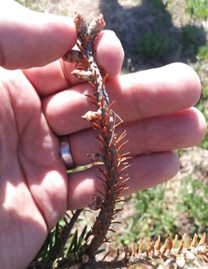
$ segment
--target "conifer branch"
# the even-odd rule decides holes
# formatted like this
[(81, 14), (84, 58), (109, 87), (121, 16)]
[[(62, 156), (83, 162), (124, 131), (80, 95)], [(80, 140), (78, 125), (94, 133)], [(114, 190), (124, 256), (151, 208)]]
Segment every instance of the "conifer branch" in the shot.
[(80, 51), (66, 53), (68, 54), (63, 57), (64, 61), (77, 62), (78, 64), (77, 69), (73, 71), (73, 75), (77, 78), (89, 83), (94, 93), (88, 95), (90, 101), (96, 105), (96, 111), (89, 111), (82, 117), (86, 120), (90, 122), (92, 126), (97, 132), (97, 138), (101, 144), (100, 151), (97, 155), (103, 162), (105, 168), (98, 168), (101, 174), (100, 179), (103, 186), (103, 190), (99, 192), (101, 196), (101, 200), (100, 211), (92, 228), (92, 235), (94, 236), (85, 253), (91, 258), (95, 256), (97, 251), (103, 242), (109, 241), (106, 236), (109, 230), (115, 214), (121, 210), (114, 207), (119, 200), (119, 195), (126, 187), (125, 183), (129, 176), (123, 173), (128, 166), (127, 158), (126, 154), (120, 154), (121, 149), (127, 141), (123, 142), (123, 139), (126, 135), (125, 131), (118, 139), (116, 134), (117, 118), (112, 109), (113, 105), (110, 101), (105, 86), (107, 75), (102, 73), (97, 65), (93, 49), (94, 42), (105, 24), (102, 14), (88, 25), (82, 15), (77, 13), (74, 20), (77, 28), (78, 36), (78, 41), (77, 45)]

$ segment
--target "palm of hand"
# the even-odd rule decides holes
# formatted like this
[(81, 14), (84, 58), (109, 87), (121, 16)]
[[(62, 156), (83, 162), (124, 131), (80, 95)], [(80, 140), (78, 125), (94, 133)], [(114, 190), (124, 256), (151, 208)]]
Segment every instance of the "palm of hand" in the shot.
[[(10, 264), (5, 264), (6, 268), (16, 268), (13, 263), (19, 264), (19, 268), (24, 268), (30, 261), (41, 246), (47, 234), (48, 229), (51, 229), (59, 218), (64, 214), (67, 205), (67, 176), (59, 156), (58, 140), (48, 126), (46, 119), (41, 109), (41, 101), (36, 91), (21, 71), (8, 72), (2, 69), (1, 72), (4, 79), (0, 86), (1, 95), (0, 118), (1, 116), (0, 148), (1, 154), (0, 167), (1, 171), (0, 176), (0, 200), (1, 207), (0, 211), (1, 221), (0, 227), (1, 239), (0, 243), (1, 255), (1, 259), (10, 260)], [(18, 257), (8, 259), (8, 255)]]

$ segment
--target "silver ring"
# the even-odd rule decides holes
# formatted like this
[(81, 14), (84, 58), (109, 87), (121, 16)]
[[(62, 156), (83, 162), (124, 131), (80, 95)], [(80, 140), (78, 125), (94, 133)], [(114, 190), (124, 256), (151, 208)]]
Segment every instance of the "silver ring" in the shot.
[(72, 156), (69, 143), (69, 137), (67, 136), (61, 136), (60, 139), (60, 155), (62, 159), (67, 170), (72, 169), (75, 167), (75, 166)]

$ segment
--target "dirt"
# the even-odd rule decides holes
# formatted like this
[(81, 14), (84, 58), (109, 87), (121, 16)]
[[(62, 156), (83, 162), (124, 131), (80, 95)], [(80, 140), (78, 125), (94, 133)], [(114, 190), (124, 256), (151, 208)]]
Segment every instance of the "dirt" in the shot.
[(186, 149), (180, 159), (181, 161), (181, 167), (180, 171), (178, 175), (178, 178), (183, 178), (189, 176), (191, 180), (192, 179), (195, 180), (197, 179), (208, 182), (208, 151), (205, 149), (203, 149), (195, 147), (196, 148)]

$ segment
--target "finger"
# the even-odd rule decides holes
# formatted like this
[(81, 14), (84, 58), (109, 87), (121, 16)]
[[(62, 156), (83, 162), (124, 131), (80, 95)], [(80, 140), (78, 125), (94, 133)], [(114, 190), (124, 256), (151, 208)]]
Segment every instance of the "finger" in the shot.
[[(124, 52), (120, 41), (117, 37), (114, 32), (109, 30), (105, 30), (100, 33), (94, 44), (94, 49), (97, 65), (108, 74), (108, 78), (111, 78), (119, 74), (121, 70), (123, 62), (124, 56)], [(78, 80), (74, 78), (74, 77), (71, 73), (76, 65), (69, 64), (69, 65), (65, 64), (64, 69), (67, 80), (70, 81), (70, 85), (72, 85), (77, 84)]]
[(73, 20), (68, 18), (47, 14), (43, 14), (26, 9), (14, 1), (7, 1), (2, 1), (0, 15), (1, 20), (0, 25), (0, 65), (8, 69), (25, 68), (29, 68), (35, 66), (42, 66), (61, 57), (76, 44), (76, 29)]
[[(80, 83), (80, 81), (74, 78), (74, 77), (71, 73), (75, 67), (75, 64), (64, 63), (60, 61), (48, 65), (41, 68), (36, 68), (30, 69), (25, 71), (26, 76), (37, 90), (41, 96), (46, 96), (67, 88), (71, 85)], [(103, 31), (96, 40), (94, 48), (97, 62), (101, 68), (107, 72), (109, 78), (119, 74), (121, 70), (122, 65), (124, 56), (124, 52), (121, 44), (119, 40), (116, 36), (112, 31)]]
[[(147, 120), (133, 122), (126, 124), (119, 128), (117, 128), (118, 137), (125, 129), (127, 132), (126, 140), (130, 141), (125, 146), (123, 150), (133, 156), (147, 153), (169, 151), (193, 146), (201, 142), (206, 132), (206, 123), (202, 114), (196, 108), (193, 108), (173, 114), (155, 117), (146, 119)], [(88, 164), (93, 161), (93, 154), (97, 152), (100, 145), (99, 141), (95, 135), (95, 131), (88, 129), (89, 130), (79, 132), (69, 135), (69, 141), (73, 158), (76, 166)]]
[[(131, 161), (131, 165), (128, 171), (130, 179), (127, 182), (128, 190), (127, 190), (121, 194), (124, 195), (132, 193), (142, 189), (148, 188), (155, 185), (163, 182), (173, 177), (177, 172), (179, 168), (179, 162), (178, 158), (174, 153), (170, 152), (163, 152), (165, 153), (160, 153), (141, 156), (135, 158)], [(88, 205), (92, 200), (93, 195), (98, 195), (97, 190), (103, 191), (102, 182), (98, 178), (98, 176), (101, 176), (96, 167), (90, 169), (79, 173), (70, 174), (69, 182), (69, 186), (68, 205), (69, 209), (82, 208)]]
[[(122, 76), (118, 79), (112, 79), (107, 82), (107, 90), (111, 101), (115, 99), (115, 104), (112, 109), (125, 121), (133, 121), (155, 116), (173, 113), (182, 110), (186, 109), (194, 105), (198, 100), (200, 96), (200, 91), (201, 87), (199, 79), (195, 72), (189, 67), (183, 64), (178, 63), (176, 64), (172, 64), (164, 67)], [(90, 86), (86, 84), (82, 84), (73, 87), (66, 91), (57, 94), (45, 99), (43, 102), (43, 106), (48, 122), (53, 130), (58, 134), (69, 134), (88, 127), (89, 124), (81, 119), (81, 116), (89, 110), (95, 110), (96, 108), (91, 104), (85, 94), (91, 91)]]
[(131, 121), (135, 119), (144, 119), (144, 118), (172, 113), (194, 106), (199, 100), (201, 92), (201, 84), (198, 76), (194, 70), (187, 65), (180, 63), (175, 63), (163, 67), (137, 73), (132, 76), (129, 74), (121, 78), (119, 82), (119, 88), (115, 88), (122, 94), (118, 95), (114, 90), (116, 81), (109, 81), (109, 91), (112, 95), (111, 100), (116, 100), (115, 110), (119, 112), (119, 116), (125, 120)]
[(115, 77), (117, 75), (121, 72), (121, 70), (124, 58), (124, 51), (122, 47), (122, 45), (120, 41), (113, 31), (108, 30), (104, 30), (98, 37), (95, 43), (94, 47), (96, 55), (96, 59), (98, 66), (100, 66), (107, 73), (109, 78)]

